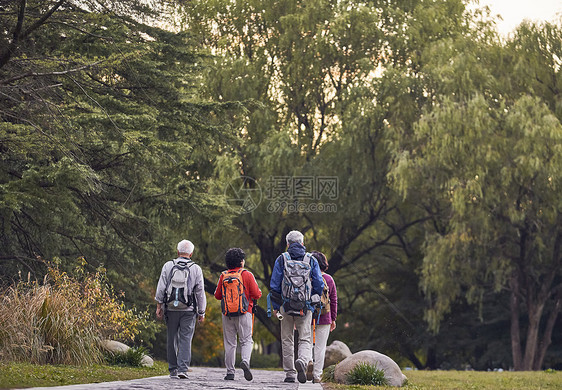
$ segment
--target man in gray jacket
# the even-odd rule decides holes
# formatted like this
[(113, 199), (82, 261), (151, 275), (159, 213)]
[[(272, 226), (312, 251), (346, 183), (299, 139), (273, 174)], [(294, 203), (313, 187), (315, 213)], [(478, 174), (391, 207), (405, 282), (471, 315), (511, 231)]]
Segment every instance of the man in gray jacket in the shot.
[(183, 240), (177, 244), (178, 257), (164, 264), (157, 287), (155, 298), (157, 302), (156, 315), (158, 319), (164, 318), (167, 326), (167, 359), (169, 367), (170, 377), (174, 378), (187, 379), (187, 374), (191, 359), (191, 344), (197, 320), (203, 323), (206, 309), (206, 301), (203, 274), (201, 268), (191, 260), (194, 248), (193, 244), (187, 240)]

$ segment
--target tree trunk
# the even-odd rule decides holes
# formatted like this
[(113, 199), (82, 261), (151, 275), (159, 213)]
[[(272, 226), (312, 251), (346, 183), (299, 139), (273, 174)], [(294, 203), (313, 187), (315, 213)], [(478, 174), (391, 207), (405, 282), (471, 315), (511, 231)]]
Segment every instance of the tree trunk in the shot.
[[(544, 304), (533, 302), (528, 302), (528, 316), (529, 322), (527, 331), (525, 352), (522, 364), (522, 370), (529, 371), (533, 369), (534, 365), (534, 360), (536, 356), (539, 334), (540, 320), (543, 312)], [(529, 296), (528, 300), (532, 300)]]
[(522, 369), (522, 356), (519, 326), (519, 295), (518, 297), (519, 289), (519, 280), (516, 272), (514, 270), (510, 282), (511, 296), (510, 301), (511, 323), (511, 345), (514, 370), (518, 371)]
[(437, 369), (439, 368), (437, 363), (436, 352), (435, 348), (433, 347), (429, 347), (427, 351), (427, 357), (426, 361), (425, 368), (432, 369)]
[(534, 361), (533, 370), (541, 370), (543, 365), (547, 349), (551, 343), (552, 339), (552, 333), (559, 313), (562, 305), (562, 300), (559, 294), (556, 300), (554, 307), (551, 312), (548, 319), (540, 346), (537, 350), (537, 355)]
[(426, 368), (426, 366), (424, 366), (412, 350), (408, 350), (405, 354), (412, 363), (413, 363), (416, 368), (420, 370)]

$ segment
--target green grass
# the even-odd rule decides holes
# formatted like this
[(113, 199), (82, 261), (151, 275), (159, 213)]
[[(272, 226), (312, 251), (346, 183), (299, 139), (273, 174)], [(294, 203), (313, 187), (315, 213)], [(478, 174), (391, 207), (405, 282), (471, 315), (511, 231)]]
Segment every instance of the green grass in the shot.
[(383, 370), (378, 369), (376, 365), (361, 362), (351, 369), (347, 374), (347, 382), (351, 384), (365, 385), (382, 386), (388, 384)]
[[(547, 390), (562, 389), (562, 372), (488, 372), (466, 371), (403, 371), (408, 378), (408, 384), (399, 389), (412, 390), (522, 390)], [(338, 385), (330, 383), (324, 385), (324, 390), (396, 390), (396, 387), (384, 386), (376, 386)]]
[(153, 367), (148, 368), (126, 367), (122, 367), (102, 365), (93, 365), (84, 367), (61, 365), (37, 365), (25, 363), (0, 363), (0, 389), (31, 387), (40, 387), (102, 382), (134, 379), (164, 375), (168, 375), (168, 368), (167, 363), (155, 361)]

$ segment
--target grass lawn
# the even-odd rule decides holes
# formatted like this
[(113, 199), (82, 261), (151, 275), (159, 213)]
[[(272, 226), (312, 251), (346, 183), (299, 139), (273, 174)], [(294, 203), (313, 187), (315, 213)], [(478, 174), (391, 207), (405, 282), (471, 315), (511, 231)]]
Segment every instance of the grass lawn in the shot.
[[(562, 372), (490, 372), (468, 371), (405, 371), (404, 373), (408, 378), (408, 384), (401, 389), (410, 390), (451, 390), (455, 389), (462, 390), (512, 390), (516, 389), (527, 390), (539, 390), (562, 389)], [(386, 390), (397, 389), (396, 387), (354, 386), (349, 386), (329, 384), (324, 384), (324, 390), (348, 390), (352, 389), (371, 390)]]
[(82, 367), (58, 365), (36, 365), (24, 363), (0, 363), (0, 389), (31, 387), (55, 386), (125, 380), (164, 375), (168, 375), (167, 363), (155, 361), (153, 367), (149, 368), (139, 368), (99, 365), (95, 365), (87, 367)]

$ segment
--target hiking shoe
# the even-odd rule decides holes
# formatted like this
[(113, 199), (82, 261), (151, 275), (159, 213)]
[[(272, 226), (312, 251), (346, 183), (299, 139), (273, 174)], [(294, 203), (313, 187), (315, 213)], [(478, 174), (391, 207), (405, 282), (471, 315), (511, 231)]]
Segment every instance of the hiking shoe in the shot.
[(186, 372), (179, 372), (177, 375), (178, 378), (181, 379), (188, 379), (188, 376)]
[(312, 381), (312, 383), (321, 383), (321, 379), (317, 378), (314, 378)]
[(227, 373), (227, 374), (224, 378), (224, 380), (234, 380), (235, 376), (235, 375), (231, 373)]
[(286, 377), (284, 380), (284, 382), (290, 383), (294, 383), (296, 382), (295, 378), (291, 377)]
[(240, 367), (244, 372), (244, 377), (247, 381), (251, 381), (253, 378), (253, 376), (250, 370), (249, 365), (247, 361), (243, 361), (240, 363)]
[(297, 371), (297, 378), (300, 383), (306, 383), (307, 379), (306, 378), (306, 366), (304, 362), (300, 359), (297, 359), (295, 363), (295, 367)]
[(178, 375), (177, 370), (172, 370), (174, 371), (170, 371), (170, 378), (174, 379), (178, 379)]

